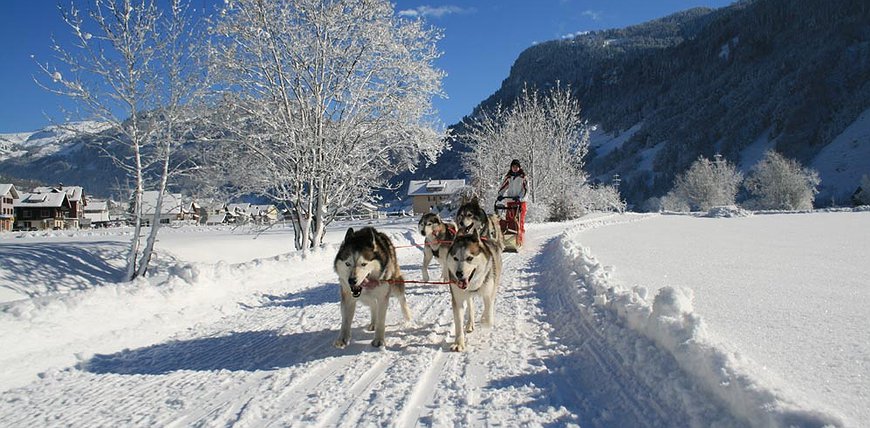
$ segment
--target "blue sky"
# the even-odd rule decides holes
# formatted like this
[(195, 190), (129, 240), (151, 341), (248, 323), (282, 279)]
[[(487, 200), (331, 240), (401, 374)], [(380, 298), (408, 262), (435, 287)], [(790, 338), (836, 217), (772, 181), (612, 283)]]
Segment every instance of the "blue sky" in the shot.
[[(718, 8), (729, 5), (732, 0), (500, 0), (446, 1), (400, 0), (394, 3), (398, 12), (408, 16), (422, 16), (432, 25), (442, 28), (445, 36), (438, 46), (444, 54), (435, 65), (447, 72), (444, 88), (448, 98), (434, 101), (444, 125), (454, 124), (496, 90), (507, 76), (513, 62), (522, 51), (535, 43), (556, 39), (576, 32), (626, 27), (697, 6)], [(55, 36), (63, 43), (68, 36), (54, 0), (10, 0), (0, 5), (0, 133), (31, 131), (47, 125), (50, 119), (63, 120), (60, 107), (75, 108), (69, 101), (46, 92), (33, 82), (32, 76), (40, 74), (35, 61), (52, 61), (51, 36)], [(214, 4), (205, 0), (194, 0), (194, 5)], [(75, 1), (83, 6), (89, 2)]]

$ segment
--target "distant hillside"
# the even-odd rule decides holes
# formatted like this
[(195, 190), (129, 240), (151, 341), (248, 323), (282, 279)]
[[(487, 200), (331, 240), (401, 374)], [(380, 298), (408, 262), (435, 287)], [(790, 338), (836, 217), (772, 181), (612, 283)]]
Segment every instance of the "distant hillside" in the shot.
[[(558, 81), (570, 85), (582, 103), (584, 116), (598, 126), (588, 164), (591, 174), (603, 181), (618, 172), (623, 178), (621, 191), (635, 205), (652, 196), (658, 196), (670, 189), (673, 179), (701, 154), (710, 157), (717, 152), (736, 163), (743, 163), (760, 147), (771, 147), (810, 166), (822, 151), (851, 125), (870, 107), (870, 3), (865, 0), (758, 0), (740, 2), (724, 9), (694, 9), (628, 28), (593, 32), (570, 39), (537, 44), (521, 53), (499, 90), (476, 107), (475, 112), (499, 103), (510, 104), (526, 83), (545, 89)], [(838, 181), (834, 189), (829, 182), (817, 203), (844, 202), (858, 184)], [(870, 159), (863, 157), (834, 168), (855, 170), (850, 176), (860, 176), (859, 169), (870, 173)], [(866, 146), (870, 141), (853, 132), (857, 136), (849, 144)]]
[[(83, 187), (87, 195), (94, 197), (124, 199), (132, 186), (128, 183), (130, 179), (126, 172), (113, 162), (108, 153), (120, 158), (130, 156), (129, 148), (117, 142), (121, 138), (114, 129), (104, 124), (92, 122), (78, 122), (59, 126), (50, 126), (34, 132), (7, 134), (0, 134), (0, 182), (13, 182), (24, 191), (29, 191), (33, 183), (45, 185), (65, 184)], [(174, 158), (183, 159), (186, 155), (185, 149), (196, 150), (195, 144), (185, 144)], [(170, 188), (174, 191), (190, 190), (176, 180)], [(146, 172), (146, 178), (153, 177), (160, 165), (152, 165)], [(147, 149), (142, 153), (147, 156)]]

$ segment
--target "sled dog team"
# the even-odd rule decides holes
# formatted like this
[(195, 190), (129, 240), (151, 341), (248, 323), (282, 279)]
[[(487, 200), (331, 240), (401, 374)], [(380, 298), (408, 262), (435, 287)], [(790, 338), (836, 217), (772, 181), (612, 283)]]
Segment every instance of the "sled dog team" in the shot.
[[(503, 242), (497, 216), (487, 215), (476, 198), (460, 207), (456, 215), (456, 224), (443, 222), (437, 214), (425, 214), (418, 223), (420, 233), (425, 236), (422, 271), (424, 281), (429, 281), (428, 267), (433, 258), (439, 261), (442, 271), (441, 280), (449, 283), (455, 330), (455, 340), (451, 347), (451, 351), (464, 351), (466, 346), (465, 334), (473, 331), (475, 318), (473, 297), (479, 295), (483, 301), (482, 324), (488, 326), (494, 324), (494, 304), (501, 275)], [(374, 332), (373, 347), (385, 346), (385, 321), (390, 295), (398, 299), (405, 321), (410, 321), (411, 315), (404, 293), (405, 287), (393, 244), (387, 236), (370, 226), (357, 230), (349, 228), (333, 263), (340, 283), (342, 321), (339, 335), (333, 345), (342, 349), (350, 343), (352, 321), (358, 301), (370, 307), (371, 321), (367, 329)]]

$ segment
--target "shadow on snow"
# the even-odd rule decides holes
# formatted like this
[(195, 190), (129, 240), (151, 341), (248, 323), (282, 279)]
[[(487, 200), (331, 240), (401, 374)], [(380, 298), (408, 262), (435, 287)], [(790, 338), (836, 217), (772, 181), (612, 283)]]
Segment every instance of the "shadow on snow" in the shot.
[[(3, 255), (0, 259), (0, 275), (7, 283), (15, 284), (11, 288), (30, 297), (42, 295), (55, 292), (89, 288), (101, 283), (113, 283), (123, 280), (125, 258), (128, 245), (122, 242), (106, 241), (83, 243), (66, 243), (62, 242), (15, 244), (5, 244), (1, 245)], [(38, 272), (38, 278), (33, 277)]]
[(319, 359), (331, 355), (342, 355), (331, 347), (337, 333), (331, 329), (318, 331), (289, 334), (280, 334), (275, 331), (255, 331), (236, 333), (225, 336), (168, 342), (134, 350), (125, 350), (114, 354), (106, 355), (97, 354), (89, 360), (79, 364), (76, 368), (93, 373), (138, 374), (158, 375), (182, 370), (205, 371), (225, 370), (234, 371), (247, 371), (270, 370), (288, 367)]

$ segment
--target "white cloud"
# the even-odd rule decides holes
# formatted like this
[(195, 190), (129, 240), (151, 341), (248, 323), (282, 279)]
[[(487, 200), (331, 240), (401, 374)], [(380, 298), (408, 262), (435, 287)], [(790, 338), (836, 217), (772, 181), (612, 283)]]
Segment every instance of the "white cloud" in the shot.
[(458, 14), (475, 12), (473, 8), (467, 9), (456, 6), (450, 6), (452, 5), (433, 7), (424, 5), (416, 8), (403, 10), (398, 12), (398, 15), (412, 18), (423, 17), (428, 17), (439, 18), (451, 14)]
[(602, 16), (602, 12), (600, 11), (586, 10), (582, 12), (582, 15), (586, 16), (595, 21), (601, 20)]

